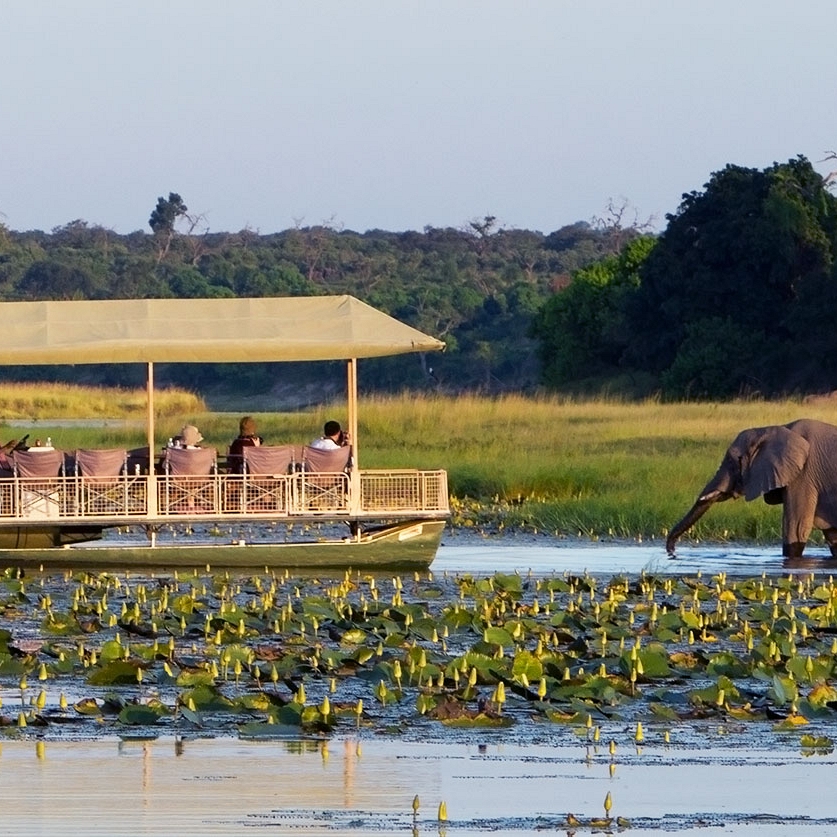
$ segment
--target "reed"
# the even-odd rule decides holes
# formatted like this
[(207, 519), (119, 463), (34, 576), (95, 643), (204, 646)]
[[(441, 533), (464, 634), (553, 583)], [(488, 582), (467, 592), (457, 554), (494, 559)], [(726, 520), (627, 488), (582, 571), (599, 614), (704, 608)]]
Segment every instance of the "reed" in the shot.
[[(497, 398), (433, 396), (406, 394), (361, 399), (358, 456), (362, 467), (446, 468), (455, 502), (456, 523), (494, 530), (503, 526), (592, 538), (660, 538), (680, 518), (715, 471), (729, 442), (742, 428), (787, 422), (804, 416), (834, 422), (837, 404), (829, 399), (666, 404), (653, 400), (633, 402), (511, 395)], [(692, 534), (703, 540), (778, 541), (780, 508), (740, 500), (717, 505), (697, 525)], [(330, 417), (345, 423), (345, 403), (335, 403), (293, 413), (253, 413), (267, 443), (305, 443), (315, 437)], [(179, 409), (161, 408), (157, 426), (161, 442), (187, 422), (197, 424), (208, 443), (223, 451), (237, 433), (239, 414), (206, 412), (198, 403), (186, 401)], [(142, 426), (50, 427), (39, 422), (37, 432), (62, 447), (145, 443)], [(121, 416), (138, 417), (142, 410), (125, 407)], [(78, 397), (79, 402), (97, 403), (91, 394)], [(26, 432), (7, 430), (8, 437)]]

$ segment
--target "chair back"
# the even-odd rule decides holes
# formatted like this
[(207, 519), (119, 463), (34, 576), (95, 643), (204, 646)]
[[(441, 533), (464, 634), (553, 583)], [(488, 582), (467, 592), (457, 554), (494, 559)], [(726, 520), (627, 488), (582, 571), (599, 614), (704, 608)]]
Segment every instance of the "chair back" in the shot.
[(295, 450), (293, 445), (283, 445), (279, 446), (245, 446), (242, 451), (246, 472), (253, 475), (283, 475), (290, 472), (292, 464), (295, 460)]
[(214, 448), (167, 448), (165, 456), (165, 473), (175, 476), (202, 476), (211, 474), (215, 467), (217, 453)]
[(127, 459), (127, 449), (76, 449), (75, 456), (76, 472), (86, 477), (91, 476), (116, 477), (125, 471)]
[(325, 450), (308, 446), (303, 447), (302, 456), (304, 471), (315, 472), (338, 473), (347, 470), (351, 456), (351, 446), (347, 445), (333, 450)]
[(60, 476), (64, 468), (64, 452), (59, 450), (32, 449), (25, 451), (16, 451), (12, 453), (11, 458), (13, 462), (15, 474), (21, 477), (55, 477)]

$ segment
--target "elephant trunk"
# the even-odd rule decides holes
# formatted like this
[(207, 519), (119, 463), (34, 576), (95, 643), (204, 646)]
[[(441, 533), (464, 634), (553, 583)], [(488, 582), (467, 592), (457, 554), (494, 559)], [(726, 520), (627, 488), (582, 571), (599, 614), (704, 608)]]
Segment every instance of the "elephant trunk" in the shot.
[(666, 540), (666, 550), (669, 555), (673, 555), (675, 550), (675, 545), (678, 538), (696, 523), (706, 512), (713, 504), (724, 496), (721, 492), (716, 491), (701, 495), (695, 503), (682, 519), (671, 529)]

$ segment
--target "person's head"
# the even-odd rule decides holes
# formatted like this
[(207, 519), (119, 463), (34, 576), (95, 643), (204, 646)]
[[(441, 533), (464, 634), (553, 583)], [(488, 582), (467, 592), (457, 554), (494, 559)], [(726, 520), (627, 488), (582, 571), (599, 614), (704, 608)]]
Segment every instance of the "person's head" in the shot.
[(181, 429), (180, 436), (182, 443), (186, 446), (197, 446), (203, 439), (197, 427), (190, 425), (186, 425)]
[(255, 436), (257, 431), (256, 422), (251, 416), (245, 416), (240, 421), (240, 436), (244, 437)]
[(333, 439), (341, 434), (341, 426), (338, 421), (330, 420), (325, 423), (324, 428), (324, 436)]

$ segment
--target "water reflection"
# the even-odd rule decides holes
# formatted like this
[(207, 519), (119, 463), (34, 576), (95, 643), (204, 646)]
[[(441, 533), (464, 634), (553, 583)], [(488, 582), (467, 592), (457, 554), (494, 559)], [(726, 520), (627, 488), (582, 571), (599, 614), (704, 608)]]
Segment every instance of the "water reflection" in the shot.
[[(614, 815), (629, 819), (633, 836), (709, 826), (764, 837), (790, 833), (801, 824), (831, 834), (835, 825), (830, 797), (822, 792), (837, 765), (833, 756), (805, 758), (796, 750), (731, 749), (722, 739), (700, 751), (650, 744), (638, 749), (623, 739), (616, 756), (605, 747), (582, 742), (576, 747), (517, 746), (490, 739), (473, 745), (364, 740), (362, 753), (357, 740), (243, 742), (236, 739), (54, 742), (5, 741), (0, 752), (0, 785), (4, 798), (3, 832), (16, 835), (71, 834), (232, 835), (257, 827), (275, 834), (325, 834), (416, 833), (435, 836), (443, 828), (460, 837), (487, 833), (507, 835), (545, 831), (566, 833), (568, 816), (584, 824), (603, 816), (603, 800), (611, 793)], [(438, 821), (440, 806), (447, 810), (448, 823)], [(779, 788), (794, 788), (792, 793), (776, 793)]]

